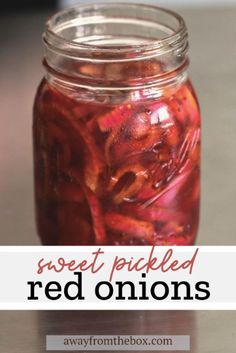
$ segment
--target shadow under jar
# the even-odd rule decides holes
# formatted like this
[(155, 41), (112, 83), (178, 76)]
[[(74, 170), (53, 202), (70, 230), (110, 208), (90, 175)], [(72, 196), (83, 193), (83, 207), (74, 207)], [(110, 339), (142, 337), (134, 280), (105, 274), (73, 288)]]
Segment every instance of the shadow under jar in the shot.
[(33, 125), (36, 207), (38, 233), (44, 245), (190, 245), (194, 243), (199, 222), (199, 178), (200, 122), (199, 109), (195, 93), (187, 75), (188, 59), (187, 55), (188, 41), (186, 26), (182, 18), (174, 13), (154, 6), (131, 4), (102, 4), (73, 7), (58, 13), (47, 22), (44, 35), (46, 75), (39, 86), (34, 105), (34, 121)]

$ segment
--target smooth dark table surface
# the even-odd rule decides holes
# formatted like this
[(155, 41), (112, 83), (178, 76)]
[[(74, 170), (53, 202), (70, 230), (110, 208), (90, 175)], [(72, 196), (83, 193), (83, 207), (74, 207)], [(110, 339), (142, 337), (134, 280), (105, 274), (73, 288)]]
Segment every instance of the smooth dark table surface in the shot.
[(146, 335), (190, 335), (191, 349), (191, 353), (235, 353), (236, 345), (236, 312), (216, 311), (201, 311), (197, 312), (189, 311), (93, 311), (78, 312), (62, 311), (24, 311), (18, 312), (0, 312), (0, 353), (41, 353), (46, 352), (45, 347), (46, 335)]

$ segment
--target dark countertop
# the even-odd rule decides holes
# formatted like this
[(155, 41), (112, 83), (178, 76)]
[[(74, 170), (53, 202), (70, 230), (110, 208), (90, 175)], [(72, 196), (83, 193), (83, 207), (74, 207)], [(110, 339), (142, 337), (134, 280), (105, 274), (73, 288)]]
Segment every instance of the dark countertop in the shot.
[(197, 312), (189, 311), (93, 311), (86, 312), (62, 311), (44, 311), (40, 312), (32, 311), (12, 312), (0, 312), (0, 353), (41, 353), (45, 352), (45, 343), (46, 335), (52, 334), (61, 335), (91, 335), (110, 334), (125, 335), (190, 335), (191, 349), (191, 353), (235, 353), (236, 339), (235, 322), (236, 324), (236, 312), (216, 311), (201, 311)]

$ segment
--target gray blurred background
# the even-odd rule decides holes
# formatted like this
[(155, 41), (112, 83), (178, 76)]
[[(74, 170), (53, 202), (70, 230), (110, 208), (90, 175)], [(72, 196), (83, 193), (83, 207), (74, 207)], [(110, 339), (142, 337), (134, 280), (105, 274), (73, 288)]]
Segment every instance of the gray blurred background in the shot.
[[(202, 111), (203, 125), (202, 169), (202, 190), (201, 223), (197, 244), (204, 245), (236, 245), (236, 20), (236, 1), (172, 0), (162, 0), (153, 2), (178, 11), (185, 18), (189, 31), (191, 48), (190, 53), (191, 62), (190, 73), (198, 94)], [(41, 36), (46, 19), (59, 8), (75, 1), (30, 1), (2, 1), (0, 5), (0, 35), (1, 39), (0, 62), (1, 73), (0, 86), (0, 245), (30, 245), (39, 244), (34, 225), (33, 180), (32, 173), (32, 140), (31, 133), (32, 107), (36, 89), (44, 72), (41, 63), (43, 53), (41, 41)]]
[[(162, 6), (167, 7), (165, 6), (174, 7), (179, 7), (186, 6), (191, 7), (198, 6), (196, 7), (203, 6), (209, 6), (213, 7), (220, 6), (235, 5), (236, 1), (234, 0), (224, 0), (226, 1), (220, 0), (157, 0), (127, 0), (122, 2), (151, 3), (160, 6)], [(69, 6), (80, 3), (84, 3), (86, 1), (80, 0), (59, 0), (58, 2), (61, 7)], [(103, 3), (108, 2), (112, 2), (109, 0), (96, 0), (98, 1), (91, 0), (87, 0), (86, 3), (103, 2)]]

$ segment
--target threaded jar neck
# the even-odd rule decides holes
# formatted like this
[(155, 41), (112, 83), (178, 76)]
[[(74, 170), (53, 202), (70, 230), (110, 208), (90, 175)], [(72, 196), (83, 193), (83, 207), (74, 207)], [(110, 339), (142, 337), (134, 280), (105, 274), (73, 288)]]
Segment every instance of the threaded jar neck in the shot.
[(135, 89), (146, 86), (170, 84), (182, 77), (188, 63), (188, 36), (186, 27), (183, 18), (175, 13), (155, 6), (123, 3), (111, 4), (105, 4), (83, 5), (63, 10), (51, 17), (47, 23), (43, 39), (45, 46), (45, 65), (49, 73), (58, 79), (82, 87), (102, 89)]

